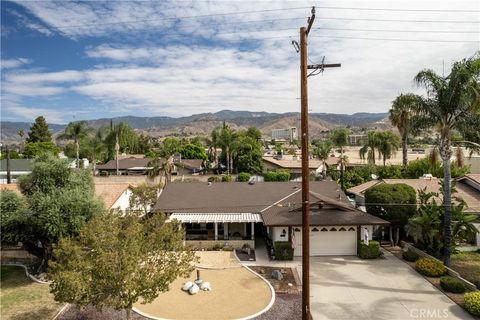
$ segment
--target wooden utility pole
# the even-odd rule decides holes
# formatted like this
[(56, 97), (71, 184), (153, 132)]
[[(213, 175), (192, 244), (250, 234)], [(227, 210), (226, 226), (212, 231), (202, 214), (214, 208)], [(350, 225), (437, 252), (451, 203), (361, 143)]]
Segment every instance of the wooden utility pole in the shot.
[(7, 144), (6, 149), (6, 162), (7, 180), (7, 184), (11, 184), (11, 173), (10, 156), (10, 150)]
[[(308, 65), (308, 54), (307, 43), (308, 35), (315, 19), (315, 7), (312, 7), (311, 16), (308, 20), (308, 26), (300, 28), (300, 59), (301, 81), (301, 135), (302, 157), (302, 320), (308, 320), (312, 319), (310, 308), (310, 258), (310, 215), (309, 192), (309, 146), (308, 123), (308, 77), (315, 74), (316, 71), (323, 72), (324, 68), (335, 67), (340, 67), (340, 64), (324, 64)], [(312, 73), (308, 74), (308, 69), (315, 69)]]

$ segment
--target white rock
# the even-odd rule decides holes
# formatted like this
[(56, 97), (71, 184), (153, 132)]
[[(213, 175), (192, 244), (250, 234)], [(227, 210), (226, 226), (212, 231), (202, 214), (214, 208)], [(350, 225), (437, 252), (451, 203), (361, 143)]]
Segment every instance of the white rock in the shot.
[(189, 292), (192, 296), (193, 295), (199, 292), (200, 288), (195, 284), (193, 284), (189, 290)]
[(190, 282), (187, 282), (183, 285), (182, 290), (185, 291), (189, 291), (189, 289), (193, 286), (193, 282), (189, 281)]
[(210, 288), (211, 286), (210, 282), (204, 282), (200, 285), (200, 289), (204, 290)]

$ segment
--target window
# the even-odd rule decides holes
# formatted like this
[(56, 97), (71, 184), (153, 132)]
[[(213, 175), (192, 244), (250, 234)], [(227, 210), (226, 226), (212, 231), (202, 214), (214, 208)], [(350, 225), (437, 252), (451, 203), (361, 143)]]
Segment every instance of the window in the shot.
[(328, 229), (324, 227), (324, 228), (321, 229), (322, 232), (327, 232), (328, 230)]
[(330, 231), (336, 231), (338, 230), (334, 227), (329, 230)]
[(342, 227), (338, 230), (341, 231), (348, 231), (343, 227)]
[(355, 231), (355, 228), (351, 227), (347, 230), (350, 231)]
[(295, 232), (299, 232), (302, 231), (298, 228), (295, 228), (294, 230)]
[(320, 231), (316, 228), (313, 228), (312, 231), (313, 232), (317, 232)]

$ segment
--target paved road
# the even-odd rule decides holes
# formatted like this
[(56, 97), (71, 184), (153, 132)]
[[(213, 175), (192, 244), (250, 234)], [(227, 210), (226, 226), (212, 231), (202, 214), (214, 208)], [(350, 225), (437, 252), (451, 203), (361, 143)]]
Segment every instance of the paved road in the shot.
[[(473, 318), (409, 266), (386, 251), (385, 255), (386, 259), (372, 260), (361, 260), (355, 257), (311, 257), (311, 304), (312, 314), (315, 320), (334, 320), (345, 319), (378, 320), (382, 319), (395, 320), (422, 319), (453, 319), (472, 320)], [(298, 271), (301, 275), (301, 267), (297, 267)]]

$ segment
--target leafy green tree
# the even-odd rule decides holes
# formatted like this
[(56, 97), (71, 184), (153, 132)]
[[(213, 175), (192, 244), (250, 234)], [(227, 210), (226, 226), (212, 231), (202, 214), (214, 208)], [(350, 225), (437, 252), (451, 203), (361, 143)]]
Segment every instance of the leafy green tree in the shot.
[(360, 148), (359, 153), (361, 159), (364, 160), (366, 155), (367, 157), (368, 163), (371, 164), (369, 163), (375, 164), (375, 160), (376, 156), (375, 152), (377, 148), (378, 149), (380, 141), (379, 140), (379, 133), (374, 131), (371, 131), (367, 133), (367, 139), (364, 145)]
[(480, 114), (480, 83), (479, 79), (480, 75), (480, 54), (476, 53), (473, 57), (459, 61), (454, 63), (450, 74), (446, 77), (439, 76), (432, 70), (427, 69), (419, 72), (414, 79), (416, 83), (427, 90), (427, 97), (422, 99), (419, 109), (419, 114), (425, 123), (437, 129), (439, 136), (439, 150), (443, 162), (445, 195), (444, 200), (444, 207), (445, 211), (444, 218), (444, 264), (449, 266), (451, 253), (452, 233), (451, 225), (452, 213), (451, 180), (450, 161), (452, 154), (451, 144), (453, 131), (461, 125), (463, 121), (469, 117), (478, 117)]
[(167, 159), (172, 156), (176, 153), (180, 151), (182, 145), (179, 139), (171, 137), (166, 137), (162, 142), (160, 146), (159, 155), (162, 157)]
[(326, 161), (330, 156), (333, 146), (331, 142), (332, 141), (327, 140), (326, 141), (322, 141), (317, 144), (314, 149), (313, 153), (318, 159), (322, 161), (323, 170), (322, 173), (325, 177), (326, 173)]
[(183, 159), (199, 159), (206, 160), (208, 156), (203, 145), (195, 144), (190, 143), (182, 147), (181, 147), (179, 151), (182, 156)]
[(160, 187), (160, 185), (150, 185), (146, 183), (142, 183), (137, 186), (132, 188), (132, 193), (129, 200), (130, 211), (140, 211), (142, 215), (148, 216), (147, 215), (152, 207), (154, 206), (158, 199)]
[(263, 154), (263, 148), (262, 143), (260, 139), (258, 139), (258, 134), (253, 130), (248, 131), (240, 131), (235, 134), (233, 142), (231, 146), (232, 150), (232, 156), (234, 160), (235, 168), (236, 172), (258, 173), (262, 172), (263, 166), (262, 160)]
[(389, 118), (393, 126), (396, 126), (400, 133), (401, 139), (403, 166), (406, 167), (408, 162), (407, 153), (407, 142), (409, 134), (418, 132), (420, 128), (416, 115), (421, 101), (421, 96), (409, 93), (400, 95), (392, 102), (392, 106), (389, 112)]
[(58, 157), (59, 151), (60, 153), (60, 148), (53, 143), (52, 141), (47, 141), (49, 142), (28, 142), (26, 143), (24, 148), (23, 155), (25, 158), (31, 159), (47, 155), (50, 156), (54, 157)]
[(333, 142), (334, 146), (340, 148), (340, 160), (339, 165), (340, 163), (340, 181), (342, 190), (345, 190), (345, 178), (344, 180), (345, 165), (348, 159), (344, 155), (344, 147), (348, 145), (348, 137), (350, 133), (350, 130), (346, 128), (338, 128), (333, 130), (330, 134), (329, 139)]
[(19, 183), (22, 192), (26, 197), (28, 208), (24, 218), (28, 220), (29, 229), (23, 231), (20, 237), (34, 246), (39, 242), (42, 246), (38, 248), (42, 252), (43, 266), (52, 256), (52, 247), (62, 237), (76, 235), (88, 220), (94, 216), (103, 212), (104, 208), (100, 201), (95, 198), (93, 179), (90, 173), (86, 170), (74, 170), (68, 167), (68, 161), (43, 156), (35, 161), (31, 173), (20, 178)]
[(29, 143), (46, 142), (50, 142), (52, 141), (52, 137), (47, 123), (44, 117), (40, 116), (35, 119), (35, 123), (30, 127), (30, 130), (28, 134), (28, 138), (25, 140)]
[[(408, 219), (416, 213), (416, 191), (411, 186), (400, 183), (398, 184), (380, 184), (368, 189), (365, 193), (365, 201), (367, 212), (373, 215), (389, 221), (391, 223), (390, 232), (390, 240), (393, 245), (398, 243), (399, 239), (399, 228), (403, 228), (408, 223)], [(394, 243), (392, 228), (397, 228), (396, 239)]]
[(379, 158), (381, 157), (383, 160), (383, 166), (387, 165), (386, 164), (386, 160), (391, 158), (398, 149), (400, 145), (400, 140), (397, 135), (390, 131), (386, 131), (384, 132), (379, 132), (377, 133)]
[(242, 182), (248, 182), (250, 180), (251, 176), (251, 174), (249, 173), (244, 172), (240, 172), (237, 177), (237, 181)]
[(235, 138), (235, 134), (233, 130), (224, 122), (222, 127), (218, 129), (219, 131), (217, 135), (218, 140), (219, 144), (222, 149), (222, 152), (226, 162), (227, 174), (231, 174), (233, 167), (233, 146)]
[(82, 230), (78, 238), (68, 237), (61, 239), (55, 250), (56, 260), (50, 263), (51, 290), (58, 302), (71, 303), (80, 306), (92, 305), (98, 308), (109, 307), (126, 311), (127, 319), (132, 319), (131, 311), (134, 304), (139, 301), (146, 303), (153, 301), (160, 293), (168, 291), (171, 283), (180, 276), (185, 277), (189, 276), (193, 270), (193, 264), (196, 260), (193, 252), (183, 246), (184, 232), (176, 221), (166, 223), (166, 215), (158, 214), (142, 221), (135, 215), (121, 216), (115, 213), (109, 213), (92, 219)]
[(79, 121), (77, 122), (70, 122), (65, 129), (65, 132), (59, 135), (57, 139), (64, 140), (72, 140), (75, 146), (76, 154), (76, 167), (80, 169), (80, 139), (87, 138), (88, 134), (93, 130), (88, 127), (87, 121)]
[(0, 237), (2, 244), (15, 244), (22, 240), (21, 234), (22, 230), (28, 229), (28, 222), (25, 218), (25, 213), (27, 209), (27, 205), (24, 198), (20, 197), (13, 191), (1, 189), (0, 194), (0, 215), (1, 221), (0, 228), (1, 232)]

